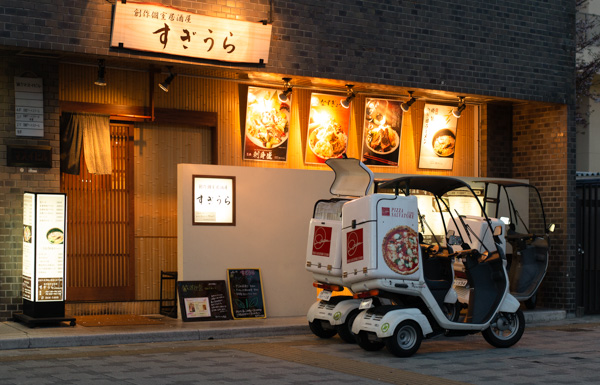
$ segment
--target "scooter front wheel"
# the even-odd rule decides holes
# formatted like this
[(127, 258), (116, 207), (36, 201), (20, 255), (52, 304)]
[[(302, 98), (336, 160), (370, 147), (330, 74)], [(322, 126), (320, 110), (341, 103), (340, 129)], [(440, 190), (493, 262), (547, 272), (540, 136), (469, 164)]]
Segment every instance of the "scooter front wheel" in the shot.
[(386, 347), (390, 352), (398, 357), (411, 357), (419, 348), (423, 337), (421, 329), (417, 323), (411, 320), (407, 320), (400, 323), (396, 328), (392, 336), (386, 339)]
[(524, 316), (521, 310), (518, 310), (514, 313), (498, 313), (488, 328), (483, 331), (482, 334), (485, 340), (494, 347), (502, 348), (506, 348), (511, 346), (518, 342), (524, 333), (525, 325), (525, 321)]
[(309, 327), (312, 332), (317, 336), (324, 339), (331, 338), (337, 334), (337, 331), (326, 321), (316, 319), (312, 322), (309, 322)]

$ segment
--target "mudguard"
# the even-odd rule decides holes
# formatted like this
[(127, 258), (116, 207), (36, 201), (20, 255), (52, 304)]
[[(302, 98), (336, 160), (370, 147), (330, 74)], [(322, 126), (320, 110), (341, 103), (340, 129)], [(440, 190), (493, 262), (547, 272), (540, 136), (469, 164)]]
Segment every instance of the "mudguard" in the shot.
[(455, 289), (453, 288), (451, 288), (447, 293), (444, 299), (444, 302), (449, 304), (453, 304), (457, 302), (458, 300), (458, 295)]
[(314, 303), (311, 306), (307, 314), (307, 318), (309, 322), (313, 322), (316, 319), (327, 321), (332, 325), (340, 325), (344, 324), (349, 313), (359, 308), (361, 301), (360, 299), (346, 299), (348, 300), (343, 300), (337, 303), (332, 303), (325, 301), (318, 301)]
[(503, 299), (500, 305), (498, 310), (499, 312), (514, 313), (518, 310), (520, 306), (520, 302), (511, 294), (507, 293)]
[(352, 328), (352, 333), (357, 334), (361, 331), (371, 332), (376, 334), (378, 338), (386, 338), (392, 336), (397, 326), (402, 322), (406, 320), (411, 320), (417, 322), (421, 328), (424, 337), (433, 332), (430, 324), (425, 315), (418, 309), (412, 307), (407, 309), (393, 309), (388, 312), (382, 317), (366, 311), (361, 312), (354, 320)]

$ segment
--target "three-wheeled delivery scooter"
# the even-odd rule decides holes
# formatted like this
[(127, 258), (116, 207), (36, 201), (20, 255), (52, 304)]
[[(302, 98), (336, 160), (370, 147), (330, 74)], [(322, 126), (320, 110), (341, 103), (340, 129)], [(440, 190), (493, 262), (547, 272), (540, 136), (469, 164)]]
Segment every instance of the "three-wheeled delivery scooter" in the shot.
[(550, 235), (554, 230), (554, 224), (547, 225), (545, 213), (540, 193), (536, 187), (530, 184), (504, 180), (483, 180), (484, 186), (484, 211), (497, 218), (502, 218), (507, 224), (506, 239), (508, 244), (506, 251), (511, 294), (529, 309), (534, 309), (536, 305), (537, 291), (546, 273), (549, 258), (550, 242)]
[(351, 343), (355, 343), (355, 338), (350, 329), (353, 320), (359, 312), (360, 299), (354, 299), (352, 293), (344, 296), (341, 292), (345, 289), (342, 280), (342, 208), (344, 204), (359, 197), (367, 195), (372, 190), (373, 180), (373, 174), (370, 169), (357, 159), (343, 158), (333, 158), (326, 161), (327, 165), (335, 172), (335, 177), (330, 189), (333, 198), (316, 201), (310, 223), (306, 256), (306, 269), (313, 274), (314, 281), (313, 286), (323, 290), (319, 292), (317, 303), (313, 303), (308, 312), (307, 317), (310, 329), (317, 336), (323, 338), (330, 338), (337, 334), (345, 341)]
[[(360, 307), (364, 309), (355, 319), (352, 326), (358, 345), (367, 350), (376, 350), (386, 346), (391, 353), (401, 357), (411, 356), (419, 349), (422, 339), (444, 334), (448, 336), (482, 333), (486, 341), (496, 347), (509, 347), (518, 342), (524, 332), (525, 320), (518, 301), (510, 294), (504, 250), (500, 245), (504, 226), (500, 220), (487, 217), (479, 200), (463, 199), (467, 195), (476, 195), (468, 184), (456, 178), (429, 176), (406, 176), (379, 184), (375, 193), (346, 203), (342, 208), (342, 281), (359, 297), (364, 297)], [(457, 209), (476, 202), (484, 220), (479, 222), (493, 241), (483, 253), (467, 246), (463, 227), (458, 224), (460, 215)], [(453, 287), (453, 261), (459, 257), (464, 264), (470, 291), (466, 313), (459, 318), (449, 317), (447, 307), (453, 300), (459, 306)], [(429, 225), (434, 223), (434, 215), (438, 217), (434, 244), (421, 243), (418, 226), (420, 216), (427, 216)], [(372, 296), (389, 300), (392, 304), (373, 306)], [(450, 222), (457, 231), (448, 230)]]

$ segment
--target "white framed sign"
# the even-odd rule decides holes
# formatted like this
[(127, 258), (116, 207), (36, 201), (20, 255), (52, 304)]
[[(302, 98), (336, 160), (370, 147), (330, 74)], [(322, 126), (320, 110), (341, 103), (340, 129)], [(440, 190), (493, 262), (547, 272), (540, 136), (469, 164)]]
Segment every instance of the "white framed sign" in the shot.
[(14, 77), (15, 97), (15, 118), (16, 136), (44, 137), (44, 132), (43, 90), (43, 78)]
[(117, 1), (115, 5), (110, 46), (129, 49), (229, 62), (252, 63), (268, 63), (272, 26), (268, 24), (204, 16), (157, 4), (131, 1)]
[(33, 302), (46, 302), (65, 301), (66, 293), (65, 283), (66, 279), (66, 194), (38, 193), (24, 193), (23, 209), (23, 298)]
[(225, 176), (193, 175), (193, 225), (231, 225), (235, 226), (236, 217), (235, 208), (236, 199), (235, 194), (235, 177), (231, 176)]

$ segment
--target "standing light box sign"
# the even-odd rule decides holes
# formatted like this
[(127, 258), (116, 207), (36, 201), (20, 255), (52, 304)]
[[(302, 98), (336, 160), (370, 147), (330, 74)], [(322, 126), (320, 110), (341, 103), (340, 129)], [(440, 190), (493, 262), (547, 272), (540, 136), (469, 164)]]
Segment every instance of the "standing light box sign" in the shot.
[(41, 78), (14, 77), (15, 97), (15, 110), (16, 136), (44, 137), (43, 93), (43, 82)]
[(116, 1), (112, 28), (111, 47), (115, 47), (220, 61), (248, 63), (267, 63), (270, 45), (272, 26), (267, 24), (204, 16), (156, 4), (130, 1)]
[(453, 106), (426, 104), (424, 108), (423, 128), (420, 151), (419, 168), (451, 170), (453, 167), (453, 163), (455, 150), (457, 118), (452, 115)]
[(193, 225), (235, 225), (235, 177), (219, 176), (207, 176), (193, 175)]
[[(66, 276), (65, 272), (66, 254), (66, 194), (47, 194), (25, 193), (23, 202), (23, 287), (24, 313), (32, 317), (60, 317), (64, 315), (65, 288)], [(52, 303), (61, 303), (57, 306), (53, 306)]]

